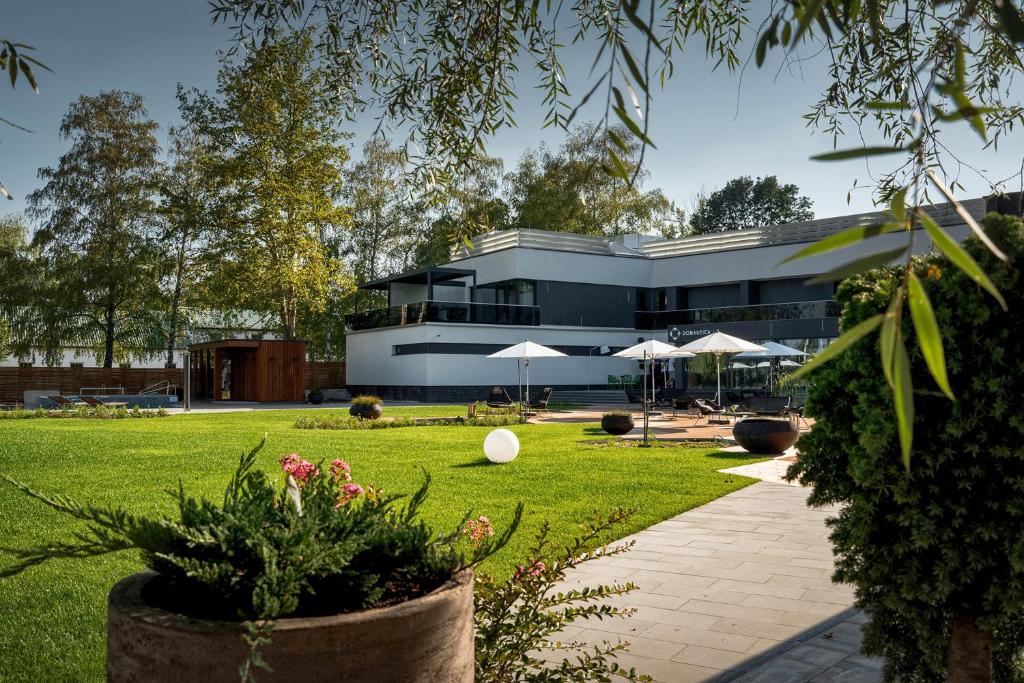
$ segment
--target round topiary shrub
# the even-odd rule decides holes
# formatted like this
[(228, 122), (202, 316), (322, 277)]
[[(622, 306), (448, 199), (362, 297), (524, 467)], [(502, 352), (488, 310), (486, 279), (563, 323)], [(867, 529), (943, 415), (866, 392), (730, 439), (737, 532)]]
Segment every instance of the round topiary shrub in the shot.
[[(814, 487), (810, 505), (841, 504), (841, 513), (829, 521), (837, 562), (835, 580), (855, 584), (858, 602), (871, 618), (864, 631), (864, 652), (885, 657), (889, 680), (986, 680), (989, 648), (995, 680), (1021, 681), (1018, 665), (1024, 644), (1024, 286), (1024, 226), (1018, 219), (992, 214), (984, 222), (989, 235), (1009, 257), (1009, 263), (1000, 262), (972, 236), (963, 245), (1007, 299), (1007, 311), (944, 256), (920, 258), (913, 265), (933, 305), (942, 334), (950, 385), (957, 400), (948, 400), (932, 381), (906, 312), (903, 322), (911, 364), (915, 409), (913, 450), (908, 473), (903, 465), (891, 392), (882, 373), (877, 335), (868, 336), (813, 374), (806, 410), (816, 421), (812, 430), (800, 439), (800, 457), (788, 475)], [(899, 282), (898, 269), (883, 269), (843, 281), (835, 296), (843, 308), (841, 326), (844, 330), (885, 310)], [(981, 663), (981, 673), (968, 674), (972, 661)]]

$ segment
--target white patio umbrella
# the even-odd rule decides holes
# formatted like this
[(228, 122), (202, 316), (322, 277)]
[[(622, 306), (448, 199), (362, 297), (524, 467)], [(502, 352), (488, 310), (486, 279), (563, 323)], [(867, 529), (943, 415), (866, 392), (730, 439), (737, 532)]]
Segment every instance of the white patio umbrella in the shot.
[(736, 353), (752, 351), (765, 351), (766, 347), (720, 332), (716, 332), (679, 347), (677, 354), (686, 352), (695, 353), (710, 353), (715, 355), (716, 361), (717, 387), (716, 402), (721, 404), (721, 356), (725, 353)]
[[(800, 357), (809, 355), (801, 350), (778, 343), (770, 341), (762, 343), (766, 351), (750, 351), (737, 354), (734, 358), (762, 358), (767, 357), (772, 360), (762, 363), (758, 363), (757, 367), (773, 367), (775, 358), (786, 357)], [(774, 388), (774, 372), (769, 372), (769, 390), (773, 392)], [(788, 361), (784, 360), (779, 364), (788, 367), (793, 366), (793, 361)], [(799, 362), (794, 365), (799, 366)]]
[[(656, 340), (646, 340), (612, 355), (616, 357), (643, 359), (644, 365), (644, 379), (643, 394), (646, 402), (647, 386), (647, 365), (645, 361), (668, 356), (679, 357), (693, 354), (680, 354), (675, 346)], [(644, 420), (644, 445), (647, 445), (649, 411), (645, 405), (643, 410)], [(651, 398), (653, 404), (654, 394), (654, 383), (652, 375), (651, 388)]]
[(531, 358), (552, 357), (564, 357), (568, 355), (556, 350), (527, 340), (503, 349), (486, 357), (491, 358), (516, 358), (518, 371), (520, 361), (525, 361), (526, 373), (526, 384), (525, 403), (521, 382), (519, 399), (521, 410), (525, 411), (529, 400), (529, 362)]
[[(646, 340), (612, 355), (617, 357), (643, 359), (644, 363), (644, 394), (646, 398), (646, 384), (647, 370), (646, 361), (669, 356), (674, 357), (692, 357), (693, 354), (679, 353), (677, 347), (657, 340)], [(652, 376), (651, 389), (651, 397), (653, 402), (654, 395), (653, 378)]]

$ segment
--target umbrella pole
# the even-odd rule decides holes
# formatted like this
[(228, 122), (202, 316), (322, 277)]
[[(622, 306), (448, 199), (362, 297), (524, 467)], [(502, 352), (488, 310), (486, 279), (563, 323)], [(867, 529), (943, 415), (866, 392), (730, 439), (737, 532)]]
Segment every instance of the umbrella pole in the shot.
[(519, 397), (520, 409), (522, 405), (522, 373), (521, 360), (517, 357), (517, 380)]
[(721, 398), (721, 371), (720, 364), (721, 354), (716, 354), (716, 365), (717, 385), (716, 402), (719, 407), (723, 406)]
[(647, 355), (645, 350), (643, 359), (644, 367), (643, 381), (644, 385), (642, 394), (644, 398), (642, 405), (643, 413), (643, 446), (648, 447), (649, 413), (647, 402), (647, 373), (646, 369)]
[(528, 356), (525, 360), (526, 376), (525, 402), (521, 402), (521, 408), (524, 420), (526, 419), (529, 411), (528, 405), (529, 401), (529, 363), (530, 359)]

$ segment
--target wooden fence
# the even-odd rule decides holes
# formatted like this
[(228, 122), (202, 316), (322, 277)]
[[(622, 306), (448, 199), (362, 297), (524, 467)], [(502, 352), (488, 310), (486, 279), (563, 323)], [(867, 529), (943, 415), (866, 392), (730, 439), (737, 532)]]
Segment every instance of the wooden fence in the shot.
[[(0, 367), (0, 403), (22, 402), (25, 390), (49, 390), (64, 394), (79, 394), (84, 388), (105, 387), (123, 387), (124, 393), (133, 394), (165, 380), (178, 386), (179, 397), (183, 383), (183, 372), (181, 368), (174, 369), (112, 368), (44, 367), (18, 368)], [(346, 386), (345, 363), (307, 362), (305, 373), (305, 388), (341, 388)], [(88, 393), (103, 393), (95, 390)]]

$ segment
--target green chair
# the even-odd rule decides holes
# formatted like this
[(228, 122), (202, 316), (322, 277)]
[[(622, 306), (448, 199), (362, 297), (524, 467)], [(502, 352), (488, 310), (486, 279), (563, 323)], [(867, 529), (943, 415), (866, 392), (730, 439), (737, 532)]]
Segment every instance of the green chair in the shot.
[(629, 386), (630, 387), (635, 387), (636, 385), (635, 379), (633, 375), (624, 375), (620, 377), (620, 381), (623, 387)]
[(609, 388), (615, 388), (620, 386), (620, 377), (612, 375), (607, 375), (607, 384)]

